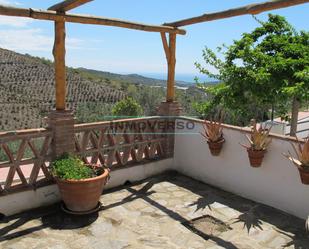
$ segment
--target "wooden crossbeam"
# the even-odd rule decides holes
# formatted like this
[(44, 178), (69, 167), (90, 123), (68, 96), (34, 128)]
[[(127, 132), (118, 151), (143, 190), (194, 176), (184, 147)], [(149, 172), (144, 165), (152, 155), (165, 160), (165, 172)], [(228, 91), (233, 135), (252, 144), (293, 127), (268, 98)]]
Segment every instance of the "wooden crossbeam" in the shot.
[(185, 30), (167, 26), (157, 25), (152, 25), (122, 20), (103, 17), (99, 17), (87, 15), (74, 14), (64, 13), (57, 13), (56, 11), (19, 8), (7, 6), (0, 5), (0, 15), (15, 16), (24, 17), (28, 17), (41, 20), (60, 21), (65, 20), (65, 22), (88, 24), (98, 25), (111, 26), (139, 30), (151, 32), (162, 32), (179, 34), (183, 35), (187, 34)]
[(61, 2), (52, 6), (47, 9), (50, 10), (61, 12), (65, 12), (77, 7), (94, 0), (67, 0), (62, 2)]
[(296, 5), (307, 3), (309, 2), (309, 0), (273, 0), (275, 1), (270, 1), (262, 3), (252, 4), (248, 5), (219, 12), (210, 13), (199, 16), (172, 22), (162, 24), (168, 26), (179, 27), (198, 23), (205, 22), (237, 16), (249, 14), (254, 15), (259, 13), (276, 9), (284, 8)]

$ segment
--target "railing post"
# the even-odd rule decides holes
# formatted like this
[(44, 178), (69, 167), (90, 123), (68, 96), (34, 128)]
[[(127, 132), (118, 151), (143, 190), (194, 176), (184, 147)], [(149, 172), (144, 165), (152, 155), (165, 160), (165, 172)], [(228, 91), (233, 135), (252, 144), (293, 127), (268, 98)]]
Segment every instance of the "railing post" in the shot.
[(53, 159), (54, 159), (60, 156), (64, 153), (73, 153), (75, 149), (74, 130), (74, 117), (72, 111), (66, 110), (61, 111), (55, 110), (50, 113), (48, 120), (48, 127), (52, 132), (53, 138), (51, 146), (52, 151), (51, 154)]

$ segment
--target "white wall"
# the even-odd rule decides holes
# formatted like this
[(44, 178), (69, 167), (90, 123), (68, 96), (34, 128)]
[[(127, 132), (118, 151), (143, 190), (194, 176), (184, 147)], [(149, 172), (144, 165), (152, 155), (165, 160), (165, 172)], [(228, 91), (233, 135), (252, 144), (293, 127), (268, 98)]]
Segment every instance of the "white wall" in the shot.
[[(252, 168), (249, 164), (246, 150), (238, 142), (247, 143), (244, 132), (231, 128), (224, 128), (224, 136), (226, 141), (219, 157), (213, 157), (209, 151), (208, 146), (203, 137), (198, 133), (202, 131), (202, 126), (200, 122), (195, 122), (195, 128), (191, 130), (176, 129), (176, 134), (174, 162), (174, 167), (180, 172), (201, 181), (239, 195), (277, 208), (292, 214), (301, 218), (306, 218), (309, 213), (309, 185), (302, 185), (297, 168), (281, 154), (284, 152), (292, 151), (289, 140), (278, 136), (274, 136), (271, 144), (260, 168)], [(184, 121), (180, 119), (176, 122)]]
[[(6, 216), (11, 215), (42, 206), (46, 206), (60, 201), (60, 194), (57, 185), (50, 185), (45, 187), (39, 188), (35, 191), (33, 190), (25, 191), (0, 197), (0, 213), (6, 215)], [(125, 168), (121, 168), (112, 172), (110, 180), (104, 189), (108, 189), (114, 187), (122, 185), (127, 181), (131, 181), (132, 182), (144, 179), (151, 176), (161, 173), (172, 168), (173, 162), (173, 158), (168, 159), (153, 161), (148, 163)]]

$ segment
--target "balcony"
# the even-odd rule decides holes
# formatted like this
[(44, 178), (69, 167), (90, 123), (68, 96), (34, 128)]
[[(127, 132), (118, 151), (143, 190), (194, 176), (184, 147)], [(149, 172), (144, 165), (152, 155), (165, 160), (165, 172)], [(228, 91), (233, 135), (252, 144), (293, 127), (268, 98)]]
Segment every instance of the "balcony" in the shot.
[(304, 220), (309, 213), (309, 187), (301, 183), (297, 170), (281, 155), (290, 149), (290, 143), (296, 141), (292, 138), (272, 134), (272, 142), (261, 168), (250, 168), (246, 152), (238, 143), (244, 141), (244, 134), (249, 131), (243, 128), (225, 125), (224, 130), (226, 142), (219, 157), (213, 157), (209, 152), (207, 144), (199, 133), (202, 129), (202, 120), (183, 117), (173, 119), (161, 117), (144, 118), (74, 125), (74, 152), (88, 162), (103, 163), (111, 169), (111, 179), (101, 199), (102, 207), (97, 214), (77, 217), (64, 213), (61, 209), (59, 192), (47, 170), (51, 156), (54, 135), (50, 129), (26, 130), (0, 134), (1, 148), (7, 160), (0, 163), (1, 189), (0, 212), (2, 216), (0, 227), (0, 248), (46, 248), (50, 245), (55, 245), (61, 248), (229, 248), (308, 248), (309, 242), (304, 227)]

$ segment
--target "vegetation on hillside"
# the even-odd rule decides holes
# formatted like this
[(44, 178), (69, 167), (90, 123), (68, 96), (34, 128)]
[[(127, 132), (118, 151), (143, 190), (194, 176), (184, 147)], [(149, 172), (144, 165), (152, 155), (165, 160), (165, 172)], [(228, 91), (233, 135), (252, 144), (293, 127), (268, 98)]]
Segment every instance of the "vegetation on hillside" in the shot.
[[(1, 75), (0, 82), (0, 101), (3, 107), (0, 113), (0, 131), (30, 128), (44, 127), (47, 125), (44, 119), (55, 106), (55, 91), (53, 62), (48, 59), (19, 54), (5, 49), (0, 49), (0, 71)], [(118, 102), (128, 97), (133, 98), (142, 108), (141, 115), (149, 116), (156, 115), (156, 110), (161, 101), (164, 101), (166, 96), (165, 81), (158, 80), (142, 77), (138, 75), (129, 75), (130, 80), (125, 76), (110, 73), (91, 70), (67, 68), (67, 82), (68, 86), (67, 99), (67, 108), (75, 111), (75, 115), (79, 123), (91, 122), (108, 120), (112, 119), (112, 110), (114, 105)], [(186, 90), (177, 89), (176, 94), (177, 100), (181, 102), (186, 115), (195, 115), (196, 113), (192, 106), (193, 102), (206, 100), (206, 94), (192, 85)], [(159, 86), (151, 85), (152, 80), (161, 82)]]
[[(2, 107), (0, 111), (0, 130), (10, 130), (43, 127), (47, 125), (43, 118), (55, 107), (55, 94), (54, 71), (53, 64), (49, 61), (44, 59), (32, 57), (28, 55), (23, 55), (4, 49), (0, 49), (0, 100)], [(75, 110), (80, 104), (91, 103), (101, 103), (113, 104), (126, 97), (126, 93), (101, 82), (92, 82), (82, 77), (77, 73), (69, 69), (67, 73), (67, 108)]]

